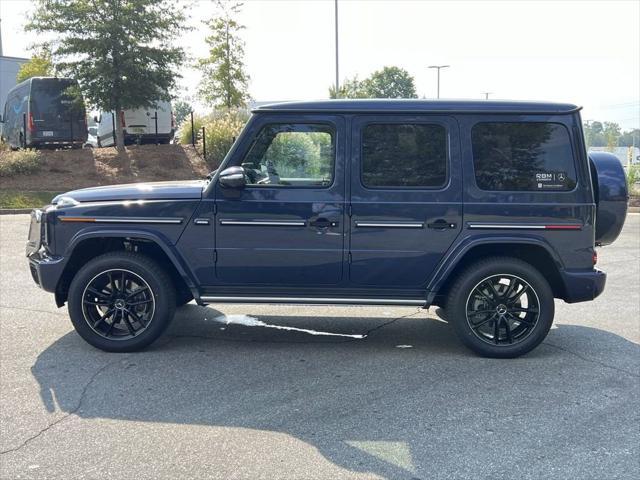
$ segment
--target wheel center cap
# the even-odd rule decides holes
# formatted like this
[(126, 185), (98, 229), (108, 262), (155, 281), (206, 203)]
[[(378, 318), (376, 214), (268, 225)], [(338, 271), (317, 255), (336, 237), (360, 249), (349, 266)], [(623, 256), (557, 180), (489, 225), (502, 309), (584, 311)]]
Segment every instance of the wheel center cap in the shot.
[(114, 304), (115, 308), (120, 309), (124, 309), (125, 305), (125, 301), (122, 299), (117, 299)]
[(496, 307), (496, 312), (500, 315), (504, 315), (506, 314), (508, 310), (506, 306), (503, 304), (501, 304)]

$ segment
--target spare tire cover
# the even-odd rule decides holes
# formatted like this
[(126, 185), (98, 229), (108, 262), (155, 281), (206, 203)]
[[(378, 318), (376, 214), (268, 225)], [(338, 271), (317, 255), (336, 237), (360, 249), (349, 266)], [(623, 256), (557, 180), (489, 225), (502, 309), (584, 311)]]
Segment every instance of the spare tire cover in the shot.
[(626, 216), (628, 200), (628, 192), (625, 171), (619, 159), (614, 154), (603, 152), (590, 152), (589, 156), (594, 195), (597, 207), (596, 212), (596, 245), (607, 245), (613, 243), (621, 232)]

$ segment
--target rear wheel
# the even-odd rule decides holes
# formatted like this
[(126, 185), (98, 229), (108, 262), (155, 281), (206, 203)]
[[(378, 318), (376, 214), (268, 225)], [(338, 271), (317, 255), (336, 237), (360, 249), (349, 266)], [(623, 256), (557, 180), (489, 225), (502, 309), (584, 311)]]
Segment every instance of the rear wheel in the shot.
[(502, 358), (512, 358), (525, 354), (541, 343), (547, 335), (553, 321), (554, 313), (554, 300), (552, 291), (548, 283), (538, 270), (526, 262), (512, 258), (495, 257), (480, 261), (466, 269), (455, 282), (450, 291), (446, 305), (447, 318), (453, 325), (457, 334), (463, 343), (475, 352), (484, 356)]
[(102, 350), (114, 352), (127, 352), (139, 350), (149, 345), (161, 335), (173, 318), (176, 303), (175, 294), (171, 280), (165, 271), (152, 260), (144, 256), (128, 252), (114, 252), (97, 257), (89, 262), (76, 274), (69, 288), (68, 307), (71, 320), (76, 330), (88, 343)]

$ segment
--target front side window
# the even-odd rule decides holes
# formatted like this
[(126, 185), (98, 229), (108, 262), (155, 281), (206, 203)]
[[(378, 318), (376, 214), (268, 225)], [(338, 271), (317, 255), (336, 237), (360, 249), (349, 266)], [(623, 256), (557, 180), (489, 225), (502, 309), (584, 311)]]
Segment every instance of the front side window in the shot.
[(365, 187), (382, 188), (413, 187), (434, 188), (445, 186), (447, 173), (447, 133), (443, 126), (435, 124), (401, 124), (370, 124), (364, 128), (362, 136), (362, 180)]
[(476, 183), (480, 189), (499, 191), (572, 191), (576, 184), (576, 176), (572, 149), (568, 130), (562, 124), (538, 122), (489, 122), (476, 124), (472, 130), (472, 144)]
[(333, 181), (333, 177), (335, 153), (335, 131), (331, 126), (323, 124), (272, 124), (263, 127), (241, 165), (245, 171), (248, 185), (265, 186), (318, 187), (328, 187)]

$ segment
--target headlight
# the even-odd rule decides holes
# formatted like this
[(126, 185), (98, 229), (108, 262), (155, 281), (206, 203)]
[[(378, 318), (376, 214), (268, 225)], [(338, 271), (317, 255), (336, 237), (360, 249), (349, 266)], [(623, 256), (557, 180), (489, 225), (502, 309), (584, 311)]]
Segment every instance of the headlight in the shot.
[(70, 207), (79, 205), (80, 202), (77, 201), (71, 197), (67, 196), (62, 196), (64, 197), (60, 197), (56, 204), (57, 207), (60, 208)]

